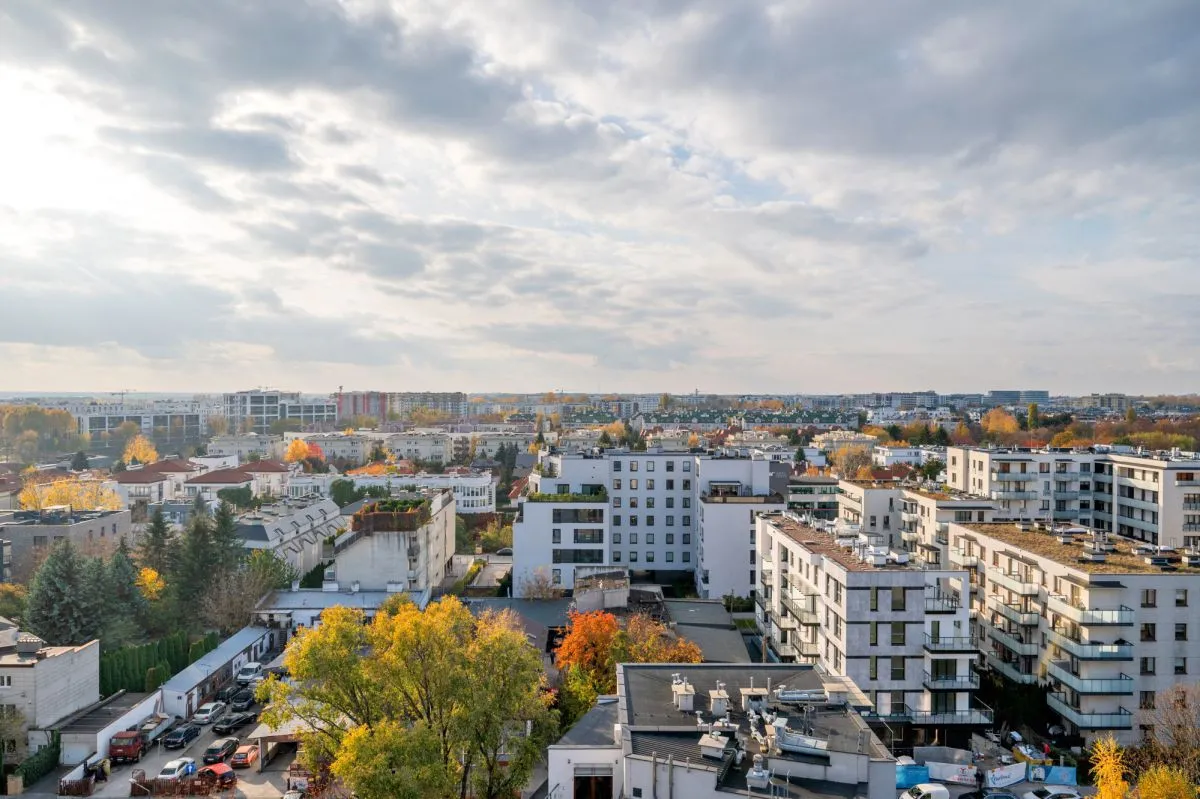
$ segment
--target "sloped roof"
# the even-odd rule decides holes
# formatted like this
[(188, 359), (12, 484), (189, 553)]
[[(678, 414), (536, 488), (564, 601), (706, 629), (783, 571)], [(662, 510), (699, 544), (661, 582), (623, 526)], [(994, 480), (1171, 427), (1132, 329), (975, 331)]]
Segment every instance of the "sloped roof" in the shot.
[(190, 461), (181, 459), (165, 459), (144, 466), (141, 471), (173, 474), (178, 473), (188, 473), (195, 472), (200, 470), (200, 466)]
[(277, 461), (269, 460), (259, 460), (261, 461), (249, 462), (238, 467), (241, 470), (249, 474), (260, 473), (287, 473), (291, 469), (286, 465)]
[(146, 484), (164, 482), (168, 481), (168, 476), (163, 473), (151, 471), (145, 468), (116, 473), (113, 478), (116, 483), (124, 485), (139, 484)]
[(252, 481), (251, 475), (240, 469), (219, 469), (190, 478), (185, 482), (189, 484), (212, 485), (238, 485)]

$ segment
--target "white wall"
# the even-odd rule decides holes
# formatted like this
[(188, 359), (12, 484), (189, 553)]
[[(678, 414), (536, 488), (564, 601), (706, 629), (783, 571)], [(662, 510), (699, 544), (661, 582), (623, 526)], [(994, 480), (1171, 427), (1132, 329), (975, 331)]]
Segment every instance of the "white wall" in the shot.
[[(621, 765), (622, 751), (620, 747), (550, 746), (548, 752), (548, 777), (547, 786), (551, 796), (557, 799), (574, 799), (574, 788), (573, 775), (576, 766), (613, 766), (613, 797), (623, 796), (622, 789), (623, 778)], [(648, 792), (643, 792), (645, 796), (649, 796)]]
[(137, 725), (146, 720), (152, 714), (159, 711), (162, 705), (162, 696), (160, 691), (154, 691), (98, 732), (89, 733), (63, 734), (62, 739), (62, 750), (59, 763), (65, 766), (76, 765), (94, 753), (104, 757), (108, 756), (110, 738), (116, 733)]

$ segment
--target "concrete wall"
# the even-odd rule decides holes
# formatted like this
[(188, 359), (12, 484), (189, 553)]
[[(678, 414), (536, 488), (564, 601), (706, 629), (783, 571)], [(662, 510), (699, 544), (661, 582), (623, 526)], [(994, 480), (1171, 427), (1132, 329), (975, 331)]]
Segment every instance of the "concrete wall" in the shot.
[(785, 509), (785, 500), (775, 502), (741, 502), (725, 503), (699, 501), (699, 519), (700, 529), (697, 580), (697, 589), (701, 597), (716, 599), (726, 595), (749, 596), (756, 587), (758, 581), (755, 544), (755, 515), (760, 512), (781, 511)]
[(14, 572), (20, 574), (30, 563), (37, 549), (50, 547), (59, 538), (66, 538), (74, 545), (89, 553), (99, 547), (115, 549), (122, 537), (131, 545), (135, 543), (132, 536), (130, 511), (122, 510), (70, 524), (0, 524), (0, 538), (11, 540)]
[[(641, 796), (649, 798), (657, 795), (661, 799), (670, 795), (678, 799), (700, 799), (730, 795), (717, 791), (715, 782), (717, 761), (705, 759), (702, 763), (694, 762), (690, 764), (676, 762), (669, 768), (665, 757), (659, 759), (655, 767), (650, 757), (628, 756), (623, 759), (624, 772), (623, 779), (624, 794), (617, 794), (614, 789), (614, 796), (633, 796), (633, 788), (641, 788)], [(657, 793), (653, 790), (657, 771)]]
[(31, 726), (47, 727), (69, 715), (94, 703), (99, 700), (99, 665), (100, 641), (93, 641), (72, 651), (41, 660), (33, 670), (36, 682), (36, 714), (30, 718)]
[[(620, 747), (550, 746), (548, 752), (548, 776), (547, 787), (551, 796), (555, 799), (574, 799), (574, 789), (573, 774), (576, 766), (611, 766), (613, 770), (613, 797), (623, 796), (622, 751)], [(643, 796), (650, 796), (644, 790)]]
[[(361, 590), (386, 590), (389, 583), (402, 583), (412, 590), (424, 590), (438, 585), (446, 576), (447, 563), (454, 553), (455, 503), (451, 494), (445, 499), (438, 497), (434, 499), (434, 511), (429, 522), (414, 532), (388, 532), (365, 535), (336, 556), (335, 573), (340, 584), (346, 586), (355, 581), (359, 582)], [(408, 549), (410, 543), (416, 545), (419, 550), (415, 566), (409, 562)], [(410, 580), (410, 571), (416, 571), (415, 576)]]
[(88, 757), (94, 753), (104, 757), (108, 756), (110, 739), (114, 734), (139, 724), (161, 708), (162, 702), (161, 692), (154, 691), (99, 732), (91, 733), (69, 733), (61, 735), (62, 749), (59, 763), (64, 766), (71, 766), (81, 763)]

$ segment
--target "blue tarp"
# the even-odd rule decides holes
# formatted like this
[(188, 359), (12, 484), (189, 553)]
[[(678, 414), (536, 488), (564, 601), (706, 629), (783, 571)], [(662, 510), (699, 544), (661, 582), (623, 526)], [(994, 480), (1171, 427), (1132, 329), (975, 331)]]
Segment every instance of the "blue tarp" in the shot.
[(896, 788), (901, 789), (905, 789), (921, 783), (929, 782), (930, 779), (928, 767), (921, 765), (898, 765), (896, 768)]
[(1075, 767), (1048, 766), (1028, 764), (1028, 780), (1032, 782), (1040, 782), (1057, 785), (1077, 785), (1077, 773)]

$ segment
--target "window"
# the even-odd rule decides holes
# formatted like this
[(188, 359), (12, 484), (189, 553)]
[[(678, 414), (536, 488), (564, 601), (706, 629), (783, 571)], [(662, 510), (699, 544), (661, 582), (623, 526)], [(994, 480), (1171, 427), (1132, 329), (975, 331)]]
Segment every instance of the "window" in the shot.
[(683, 545), (691, 545), (691, 533), (684, 533), (681, 540)]
[(665, 537), (665, 543), (669, 545), (674, 544), (674, 533), (667, 533)]
[(690, 527), (692, 523), (690, 515), (683, 515), (681, 522), (682, 526)]
[(1153, 657), (1142, 657), (1140, 660), (1140, 674), (1145, 675), (1154, 675), (1156, 667), (1155, 658)]
[(682, 464), (682, 472), (691, 472), (691, 461), (684, 461)]
[(870, 645), (874, 646), (878, 645), (878, 622), (870, 622)]
[(631, 532), (629, 538), (629, 544), (638, 544), (638, 533), (634, 532)]
[(1175, 603), (1176, 607), (1188, 607), (1188, 592), (1186, 588), (1181, 588), (1175, 590)]
[(891, 645), (896, 646), (901, 646), (905, 645), (905, 637), (906, 625), (902, 622), (891, 622)]
[(612, 479), (612, 486), (613, 490), (617, 490), (618, 491), (622, 489), (622, 481), (620, 478)]
[(1143, 589), (1141, 593), (1141, 607), (1146, 608), (1156, 607), (1156, 589)]
[(870, 589), (870, 610), (873, 612), (878, 611), (878, 594), (879, 590), (877, 586)]
[(891, 608), (893, 612), (906, 610), (906, 599), (904, 587), (893, 587), (891, 590)]
[(632, 792), (634, 799), (640, 799), (643, 795), (642, 788), (632, 788)]
[(646, 526), (654, 526), (655, 522), (655, 518), (654, 515), (646, 515)]
[(612, 544), (620, 544), (622, 541), (622, 534), (619, 532), (612, 532)]
[(629, 497), (629, 503), (628, 507), (632, 509), (639, 507), (639, 497)]
[(1175, 623), (1175, 641), (1187, 641), (1187, 623)]
[(691, 483), (690, 479), (684, 479), (682, 482), (682, 490), (686, 491), (691, 489)]
[(666, 508), (674, 508), (674, 497), (667, 497), (665, 501), (666, 501)]
[(629, 471), (634, 472), (638, 471), (639, 467), (639, 463), (635, 460), (634, 461), (630, 461), (629, 466)]
[(1153, 623), (1142, 623), (1140, 631), (1140, 640), (1144, 642), (1152, 642), (1156, 640), (1156, 625)]
[(674, 552), (668, 551), (665, 556), (667, 562), (674, 562)]
[(618, 527), (622, 526), (622, 516), (618, 515), (614, 515), (612, 520), (612, 524), (614, 527)]
[(683, 508), (691, 508), (691, 498), (684, 496), (681, 501)]
[(614, 473), (622, 471), (622, 461), (614, 461), (612, 465)]
[(869, 527), (873, 527), (877, 526), (877, 518), (874, 514), (869, 517)]
[(553, 584), (558, 585), (562, 583), (562, 578), (561, 569), (552, 569), (552, 580)]
[(0, 676), (0, 687), (11, 687), (12, 683), (12, 679), (11, 675)]
[(630, 490), (638, 490), (638, 480), (635, 478), (629, 480), (629, 486)]
[(890, 679), (897, 681), (901, 681), (905, 680), (905, 667), (906, 661), (904, 657), (892, 657), (890, 660)]
[(612, 557), (614, 563), (621, 562), (621, 551), (614, 551)]
[(1174, 675), (1185, 675), (1187, 672), (1186, 657), (1174, 657)]
[(1156, 695), (1154, 691), (1141, 691), (1139, 694), (1139, 709), (1147, 710), (1151, 710), (1155, 709), (1155, 697)]
[(655, 497), (646, 497), (645, 508), (655, 508)]
[(645, 544), (655, 544), (655, 533), (647, 533), (645, 537)]
[(872, 655), (869, 659), (869, 680), (878, 680), (878, 657)]
[(561, 544), (561, 529), (557, 528), (552, 528), (552, 544)]
[(665, 470), (668, 472), (675, 472), (675, 464), (672, 460), (665, 463)]
[(666, 490), (674, 490), (674, 479), (666, 479)]
[(674, 527), (674, 521), (675, 517), (672, 515), (667, 515), (665, 524), (669, 527)]
[(652, 460), (646, 462), (646, 471), (650, 472), (651, 471), (655, 471), (656, 462)]
[(612, 496), (612, 508), (622, 508), (622, 498), (617, 496)]
[(604, 533), (603, 529), (582, 528), (574, 530), (574, 543), (579, 544), (600, 544), (604, 543)]
[(754, 550), (750, 550), (748, 554), (749, 554), (749, 561), (753, 564), (756, 560), (757, 554)]
[(631, 551), (628, 558), (629, 562), (638, 562), (638, 555), (636, 551)]
[(691, 553), (686, 551), (682, 555), (682, 561), (686, 563), (691, 561)]
[(654, 562), (655, 558), (655, 553), (652, 551), (648, 551), (646, 554), (646, 562)]
[(645, 485), (646, 490), (655, 490), (655, 481), (652, 479), (647, 479), (646, 482), (646, 487)]

